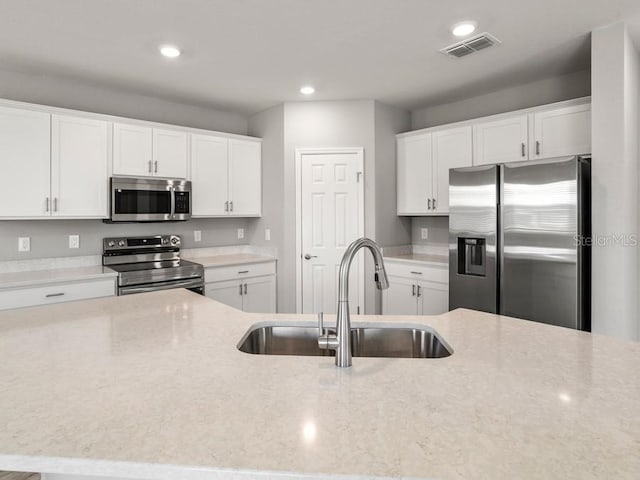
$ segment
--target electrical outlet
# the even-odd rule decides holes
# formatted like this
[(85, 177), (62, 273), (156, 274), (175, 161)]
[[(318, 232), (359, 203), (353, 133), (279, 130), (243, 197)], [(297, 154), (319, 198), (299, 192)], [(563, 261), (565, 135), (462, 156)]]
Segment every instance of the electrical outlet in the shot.
[(245, 233), (244, 228), (238, 228), (237, 231), (237, 238), (240, 239), (244, 239), (244, 235)]
[(18, 240), (18, 251), (21, 252), (29, 252), (30, 250), (30, 237), (19, 237)]
[(421, 239), (425, 240), (428, 239), (428, 228), (421, 228)]
[(78, 249), (80, 245), (80, 240), (79, 235), (69, 235), (68, 241), (69, 243), (69, 248), (72, 249)]
[(271, 232), (269, 228), (266, 228), (265, 231), (265, 241), (270, 241), (271, 239)]
[(195, 230), (194, 233), (194, 241), (197, 242), (201, 242), (202, 238), (202, 232), (198, 230)]

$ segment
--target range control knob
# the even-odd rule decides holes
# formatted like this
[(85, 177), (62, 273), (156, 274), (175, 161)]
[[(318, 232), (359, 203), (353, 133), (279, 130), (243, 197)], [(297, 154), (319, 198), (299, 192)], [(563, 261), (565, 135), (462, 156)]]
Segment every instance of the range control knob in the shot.
[(163, 237), (162, 240), (162, 244), (165, 245), (169, 244), (169, 238), (165, 237)]
[(109, 247), (114, 247), (115, 245), (115, 241), (111, 240), (110, 241), (109, 240), (107, 244), (108, 246)]
[(118, 242), (118, 246), (123, 247), (126, 245), (126, 244), (125, 240), (119, 240)]
[(171, 240), (171, 244), (174, 245), (178, 245), (180, 243), (180, 239), (177, 237), (172, 237)]

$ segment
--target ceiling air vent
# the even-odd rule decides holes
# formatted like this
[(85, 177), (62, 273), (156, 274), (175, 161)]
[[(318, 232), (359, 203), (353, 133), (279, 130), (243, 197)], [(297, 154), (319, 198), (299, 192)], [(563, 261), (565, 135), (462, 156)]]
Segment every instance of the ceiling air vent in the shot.
[(440, 52), (448, 56), (458, 58), (462, 57), (475, 52), (495, 45), (501, 43), (497, 38), (487, 32), (474, 36), (444, 48)]

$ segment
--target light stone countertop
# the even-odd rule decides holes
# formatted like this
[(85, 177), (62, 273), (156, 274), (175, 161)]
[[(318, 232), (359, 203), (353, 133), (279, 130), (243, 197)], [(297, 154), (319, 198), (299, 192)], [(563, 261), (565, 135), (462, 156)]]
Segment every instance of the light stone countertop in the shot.
[(276, 260), (274, 257), (247, 253), (239, 253), (237, 254), (228, 254), (208, 256), (189, 256), (183, 255), (182, 258), (201, 264), (206, 268), (248, 264), (272, 262)]
[(448, 266), (449, 258), (443, 255), (413, 253), (409, 253), (407, 254), (397, 254), (385, 255), (385, 260), (412, 263), (422, 263), (430, 265), (434, 265), (439, 267)]
[(183, 480), (424, 478), (435, 479), (607, 479), (640, 479), (640, 344), (552, 326), (465, 310), (432, 317), (354, 316), (353, 320), (432, 325), (455, 351), (443, 359), (399, 359), (355, 358), (350, 369), (336, 369), (332, 358), (246, 355), (235, 346), (252, 323), (273, 319), (300, 319), (297, 315), (247, 314), (181, 289), (0, 312), (0, 469), (152, 479)]
[(103, 278), (117, 277), (117, 272), (100, 265), (83, 266), (64, 268), (53, 268), (38, 270), (11, 272), (0, 273), (0, 289), (12, 288), (27, 287), (60, 282), (77, 282)]

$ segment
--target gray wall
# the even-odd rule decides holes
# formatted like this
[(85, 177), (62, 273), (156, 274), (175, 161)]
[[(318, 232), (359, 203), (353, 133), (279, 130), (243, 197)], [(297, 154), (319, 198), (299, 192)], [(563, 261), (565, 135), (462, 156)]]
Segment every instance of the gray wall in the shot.
[(592, 331), (629, 339), (640, 339), (638, 294), (640, 287), (638, 246), (612, 243), (613, 236), (639, 235), (638, 203), (639, 169), (638, 165), (640, 161), (638, 148), (640, 99), (640, 57), (630, 38), (624, 23), (617, 23), (592, 32), (592, 67), (593, 71), (592, 100), (592, 132), (593, 158), (592, 163), (593, 209), (592, 216), (594, 236), (611, 243), (593, 248), (593, 260)]
[[(257, 219), (250, 219), (248, 237), (250, 244), (268, 246), (276, 249), (279, 260), (278, 269), (282, 269), (282, 258), (284, 254), (284, 185), (285, 181), (284, 168), (284, 105), (281, 104), (252, 116), (249, 121), (249, 134), (263, 139), (262, 145), (263, 197), (262, 217)], [(287, 276), (278, 271), (277, 281), (277, 311), (281, 311), (287, 300), (287, 293), (290, 286), (285, 280)], [(265, 240), (265, 229), (270, 229), (271, 235), (271, 241)]]
[[(448, 216), (439, 216), (437, 217), (414, 217), (412, 220), (412, 243), (418, 245), (423, 245), (442, 246), (448, 244), (448, 236), (449, 220)], [(428, 239), (424, 240), (421, 237), (421, 228), (428, 228)]]
[[(150, 224), (106, 224), (99, 220), (70, 220), (0, 221), (0, 261), (85, 255), (100, 255), (102, 251), (102, 242), (103, 237), (165, 234), (178, 234), (183, 236), (183, 248), (206, 247), (243, 244), (248, 242), (246, 234), (244, 240), (237, 240), (237, 228), (248, 228), (248, 219), (194, 219), (185, 222)], [(31, 237), (31, 252), (18, 252), (18, 239), (21, 235)], [(68, 237), (71, 233), (80, 235), (80, 249), (68, 249)], [(202, 242), (194, 242), (193, 230), (200, 230), (202, 234)]]
[(194, 105), (174, 102), (155, 97), (111, 89), (54, 76), (4, 70), (0, 70), (0, 98), (58, 107), (165, 123), (239, 134), (247, 134), (248, 126), (248, 117), (240, 114)]
[(476, 118), (565, 100), (587, 96), (591, 94), (590, 71), (580, 71), (574, 73), (541, 80), (446, 104), (427, 107), (412, 111), (412, 130), (472, 119)]

